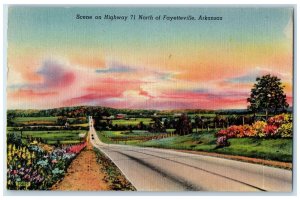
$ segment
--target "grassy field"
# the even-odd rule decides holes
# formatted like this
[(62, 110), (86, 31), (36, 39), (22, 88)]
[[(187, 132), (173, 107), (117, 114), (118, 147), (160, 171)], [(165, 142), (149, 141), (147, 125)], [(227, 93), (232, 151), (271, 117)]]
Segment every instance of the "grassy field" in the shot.
[(152, 119), (150, 118), (133, 118), (135, 119), (131, 119), (125, 120), (127, 119), (122, 119), (112, 120), (112, 124), (114, 125), (118, 124), (116, 125), (127, 125), (125, 126), (132, 125), (137, 125), (142, 121), (145, 125), (149, 125)]
[[(22, 134), (22, 138), (24, 141), (28, 137), (36, 138), (40, 138), (44, 140), (46, 144), (56, 144), (58, 140), (60, 144), (66, 144), (75, 143), (79, 143), (80, 141), (79, 133), (80, 134), (84, 134), (87, 132), (83, 131), (75, 131), (65, 130), (63, 131), (23, 131)], [(12, 132), (8, 132), (9, 135)]]
[(35, 124), (55, 124), (57, 120), (57, 117), (17, 117), (13, 119), (13, 122), (17, 124), (24, 124), (28, 125)]
[(189, 117), (194, 118), (195, 116), (202, 117), (207, 117), (211, 118), (216, 117), (216, 114), (212, 113), (203, 113), (201, 114), (188, 114)]
[[(43, 125), (44, 126), (53, 126), (57, 125), (57, 121), (58, 117), (17, 117), (13, 119), (13, 122), (18, 125), (25, 126), (39, 125), (39, 126)], [(88, 123), (78, 124), (75, 123), (76, 118), (68, 118), (68, 123), (69, 121), (70, 126), (77, 126), (84, 127), (88, 127)]]
[(214, 135), (214, 130), (210, 131), (206, 131), (200, 134), (191, 134), (183, 136), (178, 136), (166, 138), (158, 140), (153, 140), (141, 143), (137, 143), (133, 145), (163, 148), (180, 149), (202, 151), (213, 152), (225, 154), (245, 156), (249, 157), (266, 159), (267, 160), (274, 160), (288, 162), (292, 162), (292, 147), (293, 143), (292, 139), (286, 138), (271, 139), (255, 138), (234, 138), (229, 140), (230, 146), (222, 148), (216, 148), (216, 138)]
[(151, 133), (147, 131), (135, 130), (134, 129), (131, 133), (128, 131), (97, 131), (97, 134), (98, 136), (103, 142), (111, 144), (111, 143), (126, 144), (135, 144), (151, 137), (159, 135), (160, 134), (155, 133)]

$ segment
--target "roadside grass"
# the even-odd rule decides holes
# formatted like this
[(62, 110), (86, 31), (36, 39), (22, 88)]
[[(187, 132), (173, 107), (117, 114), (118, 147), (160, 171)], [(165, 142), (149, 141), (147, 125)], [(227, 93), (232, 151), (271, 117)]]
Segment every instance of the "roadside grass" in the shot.
[[(292, 153), (293, 140), (290, 138), (279, 138), (275, 139), (255, 138), (234, 138), (229, 140), (230, 146), (221, 148), (217, 148), (216, 143), (215, 130), (208, 131), (200, 131), (202, 132), (181, 136), (177, 136), (160, 139), (156, 139), (147, 141), (139, 140), (130, 140), (125, 142), (121, 142), (118, 144), (137, 145), (135, 146), (152, 147), (174, 149), (200, 151), (220, 153), (221, 154), (236, 155), (262, 159), (286, 162), (292, 162), (293, 157)], [(97, 132), (98, 135), (103, 142), (108, 143), (115, 143), (111, 139), (111, 137), (119, 136), (122, 137), (120, 132), (112, 131), (114, 132)]]
[(99, 150), (96, 148), (94, 148), (94, 150), (96, 154), (97, 161), (101, 166), (101, 172), (102, 170), (105, 174), (104, 181), (106, 181), (108, 184), (111, 190), (116, 191), (136, 191), (136, 189), (134, 187), (126, 178), (114, 163), (104, 154)]
[(292, 162), (293, 158), (293, 143), (292, 139), (288, 138), (267, 139), (261, 138), (234, 138), (229, 140), (230, 144), (231, 143), (229, 147), (221, 148), (215, 150), (215, 152), (233, 155), (237, 155), (250, 157), (259, 158), (267, 160), (273, 160), (287, 162)]
[(197, 146), (199, 148), (200, 146), (201, 150), (208, 150), (213, 149), (216, 147), (215, 142), (216, 142), (216, 138), (214, 136), (215, 131), (211, 130), (212, 131), (206, 131), (202, 133), (197, 134), (195, 133), (187, 135), (170, 137), (157, 140), (152, 140), (141, 143), (137, 143), (136, 145), (149, 147), (168, 148), (175, 149), (196, 150)]
[[(81, 138), (80, 138), (79, 134), (85, 134), (86, 132), (87, 131), (68, 130), (64, 130), (62, 131), (23, 131), (22, 134), (22, 140), (24, 140), (25, 141), (27, 137), (36, 138), (40, 138), (45, 142), (43, 143), (52, 144), (57, 144), (58, 140), (60, 144), (70, 144), (79, 143)], [(12, 131), (8, 131), (7, 135), (8, 134), (14, 133)]]
[(151, 133), (147, 131), (139, 130), (133, 130), (132, 132), (128, 131), (97, 131), (97, 134), (101, 141), (105, 143), (111, 144), (115, 143), (120, 144), (134, 144), (143, 141), (145, 138), (153, 136), (158, 135), (157, 133)]

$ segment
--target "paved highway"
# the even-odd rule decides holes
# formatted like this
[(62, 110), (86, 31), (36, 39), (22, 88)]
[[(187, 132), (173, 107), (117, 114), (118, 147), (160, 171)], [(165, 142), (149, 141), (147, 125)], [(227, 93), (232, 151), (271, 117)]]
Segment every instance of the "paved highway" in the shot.
[(106, 144), (100, 141), (93, 126), (91, 121), (89, 134), (93, 145), (107, 155), (111, 159), (138, 191), (229, 191), (236, 192), (240, 191), (257, 192), (267, 191), (288, 192), (292, 191), (292, 171), (255, 164), (207, 156), (191, 154), (164, 149), (138, 147), (126, 145)]

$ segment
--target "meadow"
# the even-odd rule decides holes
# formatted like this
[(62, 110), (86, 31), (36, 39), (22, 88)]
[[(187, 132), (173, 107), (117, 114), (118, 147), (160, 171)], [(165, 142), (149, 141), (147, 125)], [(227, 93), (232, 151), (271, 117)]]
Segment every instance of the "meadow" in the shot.
[(142, 122), (146, 125), (149, 125), (151, 123), (152, 119), (150, 118), (130, 118), (128, 119), (118, 119), (112, 120), (112, 124), (115, 125), (124, 126), (128, 126), (130, 125), (135, 126), (139, 124), (141, 122)]
[(47, 124), (51, 125), (52, 124), (54, 125), (56, 123), (57, 119), (57, 117), (17, 117), (12, 120), (12, 121), (17, 124), (21, 125), (25, 125), (42, 124)]
[[(73, 144), (78, 143), (80, 142), (82, 137), (80, 137), (80, 135), (84, 135), (87, 133), (83, 131), (66, 130), (62, 130), (64, 131), (23, 131), (22, 134), (22, 139), (24, 140), (29, 137), (30, 138), (38, 138), (42, 139), (43, 143), (50, 144), (58, 144), (56, 143), (63, 144)], [(9, 131), (8, 134), (10, 134)]]
[[(7, 135), (15, 133), (20, 134), (23, 142), (25, 142), (29, 139), (30, 140), (36, 140), (34, 139), (42, 140), (46, 144), (76, 144), (82, 141), (83, 136), (87, 134), (87, 130), (69, 130), (57, 125), (58, 117), (17, 117), (12, 120), (14, 123), (14, 127), (7, 127)], [(80, 127), (87, 128), (88, 126), (88, 122), (83, 124), (71, 124), (70, 127)], [(68, 122), (73, 123), (75, 122), (75, 118), (68, 118)], [(32, 126), (38, 127), (33, 130), (27, 130), (32, 128)], [(45, 130), (43, 129), (48, 128), (52, 130)]]

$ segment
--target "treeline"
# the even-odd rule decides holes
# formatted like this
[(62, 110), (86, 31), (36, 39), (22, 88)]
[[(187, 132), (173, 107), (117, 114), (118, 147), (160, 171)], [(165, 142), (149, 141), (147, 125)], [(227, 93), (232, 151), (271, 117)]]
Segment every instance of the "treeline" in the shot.
[(183, 114), (177, 117), (170, 115), (166, 117), (157, 116), (153, 117), (150, 124), (145, 124), (142, 120), (136, 125), (122, 125), (114, 124), (112, 119), (104, 119), (100, 117), (94, 117), (94, 125), (97, 130), (106, 130), (119, 131), (130, 130), (128, 131), (137, 130), (146, 130), (152, 132), (162, 133), (167, 132), (167, 129), (173, 129), (175, 134), (182, 135), (193, 133), (193, 129), (196, 129), (196, 133), (199, 130), (204, 130), (225, 128), (234, 125), (238, 125), (251, 124), (258, 120), (262, 120), (264, 118), (251, 115), (217, 115), (214, 117), (206, 117), (199, 115), (195, 115), (193, 118), (186, 114)]
[(107, 107), (95, 106), (78, 106), (74, 107), (66, 107), (50, 109), (38, 110), (8, 110), (7, 113), (8, 118), (21, 117), (49, 117), (64, 116), (69, 118), (84, 117), (91, 115), (94, 116), (107, 116), (114, 115), (122, 113), (122, 114), (126, 114), (132, 117), (136, 117), (140, 116), (145, 117), (150, 116), (157, 112), (158, 111), (152, 110), (143, 110), (121, 109), (116, 109)]

